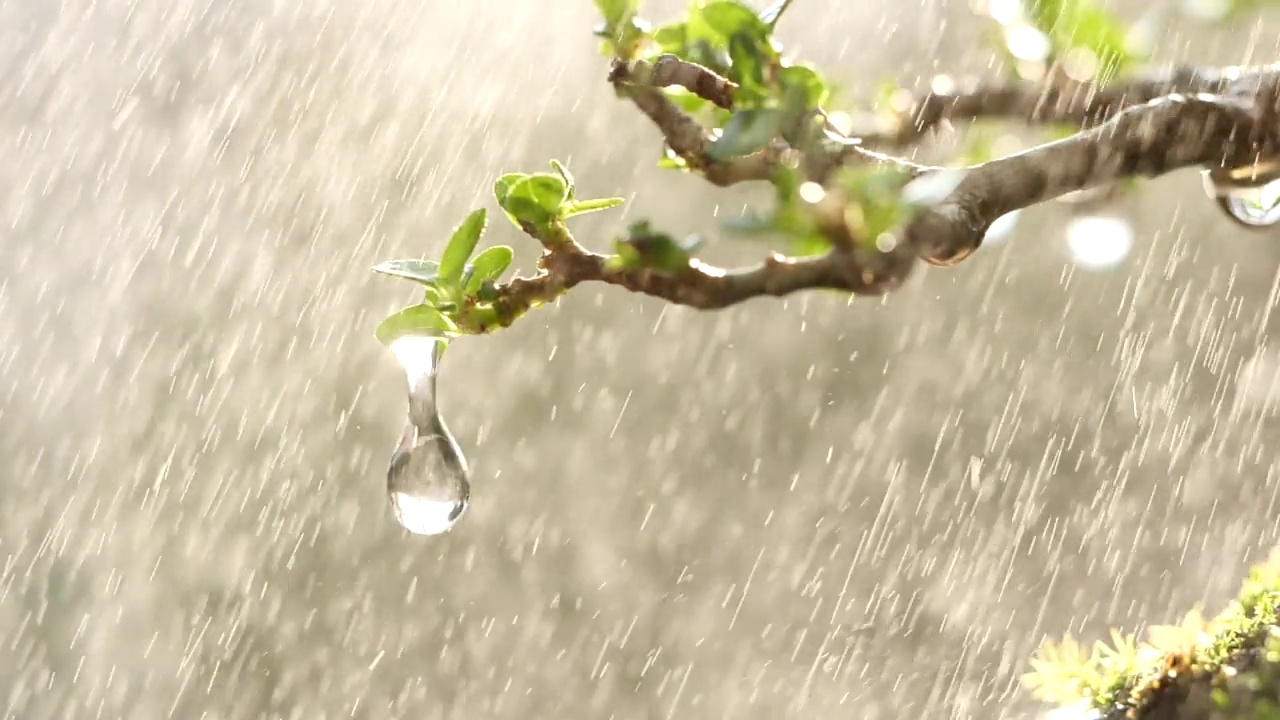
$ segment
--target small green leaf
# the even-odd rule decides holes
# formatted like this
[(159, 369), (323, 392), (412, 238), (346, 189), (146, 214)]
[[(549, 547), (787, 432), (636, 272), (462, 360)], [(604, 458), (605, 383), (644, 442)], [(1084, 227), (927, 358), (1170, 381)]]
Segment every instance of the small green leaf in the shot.
[(689, 27), (689, 40), (684, 59), (706, 67), (723, 76), (729, 74), (731, 61), (725, 47), (726, 40), (722, 42), (708, 29), (712, 34), (712, 40), (705, 37), (695, 36), (694, 30), (697, 26), (691, 23)]
[(730, 37), (728, 49), (731, 60), (731, 68), (730, 79), (739, 85), (739, 90), (734, 94), (735, 107), (744, 108), (752, 105), (763, 96), (765, 88), (764, 64), (768, 60), (759, 52), (757, 40), (748, 35), (739, 33)]
[(1097, 70), (1093, 79), (1105, 82), (1111, 76), (1125, 69), (1138, 59), (1129, 51), (1126, 27), (1120, 19), (1092, 0), (1023, 0), (1024, 8), (1033, 25), (1051, 39), (1054, 52), (1061, 55), (1075, 48), (1083, 48), (1092, 52), (1097, 62)]
[(388, 345), (398, 338), (410, 335), (426, 336), (431, 337), (437, 336), (442, 337), (456, 333), (457, 327), (453, 322), (434, 307), (424, 304), (420, 304), (408, 307), (384, 319), (375, 330), (375, 337), (381, 342)]
[(775, 28), (782, 15), (788, 8), (791, 4), (793, 0), (780, 0), (760, 13), (760, 18), (768, 26), (771, 31)]
[(823, 254), (831, 249), (831, 242), (821, 235), (816, 233), (809, 233), (789, 236), (790, 255), (797, 257), (805, 257)]
[(559, 208), (568, 198), (569, 187), (563, 178), (555, 175), (539, 173), (533, 175), (523, 184), (517, 187), (516, 192), (526, 190), (534, 201), (545, 210), (552, 213), (556, 212)]
[(723, 128), (721, 136), (708, 146), (707, 153), (712, 160), (726, 160), (733, 157), (749, 155), (764, 148), (779, 132), (782, 116), (780, 110), (768, 108), (759, 108), (740, 111), (733, 114)]
[(510, 194), (511, 189), (517, 184), (527, 179), (529, 175), (525, 173), (510, 173), (502, 175), (495, 183), (494, 188), (495, 197), (500, 207), (504, 205)]
[(483, 208), (472, 212), (455, 231), (442, 253), (439, 270), (440, 283), (446, 287), (451, 287), (459, 284), (467, 262), (475, 249), (487, 224), (487, 211)]
[(378, 273), (410, 280), (429, 286), (434, 286), (437, 280), (439, 268), (439, 264), (433, 261), (410, 259), (401, 259), (381, 263), (373, 267), (373, 271)]
[(779, 81), (785, 92), (792, 89), (803, 102), (804, 110), (812, 110), (820, 107), (828, 100), (829, 90), (822, 78), (814, 69), (801, 65), (793, 65), (781, 69), (778, 76)]
[(603, 17), (605, 24), (610, 27), (615, 27), (628, 19), (635, 14), (637, 10), (638, 0), (595, 0), (595, 4)]
[[(851, 223), (855, 235), (871, 243), (876, 241), (882, 233), (906, 222), (916, 210), (936, 193), (923, 192), (929, 189), (928, 184), (920, 188), (913, 188), (912, 192), (921, 196), (916, 204), (903, 199), (903, 189), (910, 177), (908, 170), (896, 168), (856, 167), (843, 170), (838, 179), (847, 192), (851, 204), (856, 206), (858, 212), (850, 216), (856, 219)], [(960, 171), (946, 170), (937, 177), (948, 180), (953, 179)]]
[(615, 257), (610, 260), (610, 266), (621, 268), (635, 268), (646, 267), (671, 272), (677, 272), (688, 268), (692, 256), (702, 244), (702, 238), (694, 235), (681, 242), (677, 241), (668, 234), (653, 230), (648, 221), (641, 221), (630, 225), (626, 238), (615, 241)]
[(689, 170), (689, 166), (683, 159), (676, 156), (665, 156), (658, 160), (658, 168), (685, 171)]
[(501, 276), (510, 265), (513, 259), (513, 249), (508, 246), (495, 246), (486, 249), (477, 255), (472, 263), (472, 271), (465, 285), (465, 293), (469, 295), (474, 294), (485, 281), (493, 282)]
[(565, 200), (574, 200), (576, 191), (574, 178), (568, 169), (563, 164), (554, 159), (549, 162), (553, 168), (565, 183), (567, 189), (565, 195)]
[(425, 287), (424, 298), (424, 302), (429, 305), (436, 307), (440, 307), (444, 303), (448, 302), (448, 295), (435, 285), (429, 285)]
[(675, 104), (688, 115), (695, 115), (706, 109), (711, 103), (703, 98), (683, 88), (673, 86), (669, 88), (664, 88), (664, 94)]
[(687, 23), (679, 22), (658, 27), (653, 33), (653, 40), (658, 46), (661, 52), (684, 56), (687, 52)]
[(499, 193), (499, 204), (514, 224), (523, 229), (522, 222), (541, 229), (558, 215), (567, 198), (568, 185), (561, 176), (544, 173), (536, 173), (525, 177), (505, 187), (505, 192)]
[(621, 205), (626, 201), (622, 198), (615, 197), (571, 202), (561, 206), (561, 217), (567, 219), (576, 216), (609, 209)]
[(771, 32), (771, 27), (746, 5), (732, 0), (718, 0), (702, 6), (701, 15), (703, 21), (726, 41), (737, 34), (744, 34), (751, 38), (763, 41), (767, 40)]
[(481, 282), (474, 292), (475, 297), (482, 302), (492, 302), (499, 298), (499, 293), (493, 280), (486, 280)]

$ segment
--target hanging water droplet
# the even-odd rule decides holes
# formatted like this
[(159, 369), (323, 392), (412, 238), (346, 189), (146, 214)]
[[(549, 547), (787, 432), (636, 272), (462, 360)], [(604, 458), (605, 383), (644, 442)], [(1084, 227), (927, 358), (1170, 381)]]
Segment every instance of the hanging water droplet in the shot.
[(446, 344), (442, 338), (407, 336), (394, 341), (390, 347), (405, 368), (409, 389), (408, 422), (390, 461), (387, 476), (388, 495), (395, 517), (404, 528), (416, 534), (432, 535), (448, 532), (468, 509), (470, 491), (467, 462), (458, 445), (439, 414), (436, 401), (436, 381), (439, 361)]
[(1218, 197), (1219, 206), (1234, 220), (1249, 227), (1260, 228), (1273, 226), (1280, 222), (1280, 180), (1256, 187), (1232, 189), (1229, 193)]
[(1017, 225), (1022, 211), (1015, 210), (1001, 216), (991, 223), (988, 228), (983, 240), (983, 247), (989, 247), (1000, 244), (1009, 237)]
[(1134, 240), (1132, 227), (1127, 219), (1115, 216), (1093, 215), (1082, 215), (1072, 218), (1066, 229), (1067, 245), (1073, 259), (1078, 265), (1093, 269), (1103, 269), (1115, 266), (1124, 260), (1132, 249)]

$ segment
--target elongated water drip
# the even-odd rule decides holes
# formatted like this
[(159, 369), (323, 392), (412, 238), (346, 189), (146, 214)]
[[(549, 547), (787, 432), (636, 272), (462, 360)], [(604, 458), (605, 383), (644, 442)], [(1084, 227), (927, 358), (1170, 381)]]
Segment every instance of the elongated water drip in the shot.
[(405, 369), (408, 386), (408, 416), (406, 426), (389, 464), (387, 479), (388, 496), (396, 519), (406, 529), (416, 534), (432, 535), (448, 532), (466, 512), (470, 494), (469, 469), (460, 448), (439, 414), (436, 395), (436, 383), (439, 364), (445, 345), (443, 338), (408, 336), (397, 340), (390, 346)]

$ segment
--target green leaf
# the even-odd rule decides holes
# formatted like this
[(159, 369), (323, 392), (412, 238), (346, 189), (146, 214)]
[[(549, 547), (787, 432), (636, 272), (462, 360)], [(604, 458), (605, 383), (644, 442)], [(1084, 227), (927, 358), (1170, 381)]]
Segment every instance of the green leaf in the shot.
[(641, 221), (630, 225), (626, 238), (615, 241), (615, 257), (610, 259), (610, 266), (620, 268), (637, 268), (646, 267), (671, 272), (687, 269), (694, 253), (701, 247), (703, 240), (700, 236), (691, 235), (682, 242), (676, 240), (668, 234), (653, 230), (648, 221)]
[(413, 259), (400, 259), (381, 263), (373, 267), (373, 272), (406, 279), (429, 286), (434, 286), (438, 276), (439, 264), (433, 261)]
[(623, 204), (625, 199), (617, 197), (569, 202), (561, 207), (561, 218), (566, 219), (576, 216), (609, 209)]
[(471, 272), (465, 284), (465, 293), (469, 295), (475, 294), (484, 282), (497, 280), (510, 265), (514, 255), (512, 248), (508, 246), (495, 246), (486, 249), (477, 255), (471, 264)]
[(804, 110), (813, 110), (822, 106), (828, 100), (829, 90), (827, 85), (819, 74), (812, 68), (801, 65), (792, 65), (781, 69), (778, 75), (779, 82), (785, 91), (792, 91), (803, 104)]
[(743, 108), (754, 104), (764, 96), (765, 84), (764, 63), (768, 61), (759, 50), (757, 41), (746, 34), (738, 33), (730, 37), (728, 49), (731, 60), (731, 68), (730, 79), (739, 85), (739, 90), (734, 94), (735, 107)]
[(420, 304), (408, 307), (384, 319), (375, 330), (375, 337), (381, 342), (388, 345), (398, 338), (410, 335), (434, 337), (444, 337), (457, 332), (457, 327), (453, 322), (434, 307), (424, 304)]
[(1124, 70), (1136, 60), (1129, 51), (1126, 43), (1127, 29), (1120, 19), (1091, 0), (1023, 0), (1024, 9), (1033, 26), (1051, 39), (1054, 52), (1061, 55), (1074, 48), (1085, 48), (1093, 53), (1098, 64), (1095, 80), (1104, 81), (1117, 72)]
[(493, 280), (483, 280), (474, 291), (476, 298), (482, 302), (490, 303), (498, 299), (500, 295)]
[(549, 162), (553, 168), (565, 183), (567, 189), (565, 193), (565, 199), (570, 200), (574, 199), (576, 191), (574, 178), (568, 169), (563, 164), (554, 159)]
[(771, 27), (746, 5), (732, 0), (718, 0), (702, 6), (701, 17), (704, 23), (726, 40), (738, 34), (743, 34), (753, 39), (766, 41), (771, 32)]
[(475, 249), (487, 224), (487, 211), (482, 208), (471, 213), (455, 231), (442, 253), (439, 269), (439, 283), (446, 287), (458, 286), (467, 262)]
[(695, 36), (693, 29), (696, 25), (690, 24), (689, 28), (690, 38), (684, 59), (706, 67), (723, 76), (729, 75), (731, 71), (730, 67), (731, 61), (725, 47), (726, 40), (722, 41), (712, 33), (712, 39)]
[(788, 8), (791, 4), (793, 0), (780, 0), (760, 13), (760, 18), (768, 26), (771, 31), (775, 28), (782, 15)]
[(664, 144), (663, 152), (663, 156), (658, 162), (658, 167), (666, 169), (674, 169), (683, 171), (687, 171), (689, 167), (688, 163), (671, 149), (669, 145)]
[(499, 204), (514, 224), (523, 229), (522, 223), (531, 225), (535, 228), (543, 228), (550, 222), (557, 217), (568, 196), (568, 185), (561, 176), (544, 173), (528, 175), (505, 186), (495, 193), (499, 196)]
[(821, 235), (816, 233), (809, 233), (805, 234), (798, 234), (790, 236), (789, 241), (790, 255), (797, 257), (803, 257), (821, 255), (831, 249), (831, 242)]
[(692, 115), (696, 115), (711, 106), (711, 103), (703, 98), (683, 88), (673, 86), (669, 88), (664, 88), (663, 92), (671, 101), (687, 114)]
[(502, 175), (495, 183), (494, 188), (495, 197), (500, 207), (503, 206), (510, 194), (511, 188), (529, 177), (527, 173), (510, 173)]
[[(910, 203), (903, 198), (904, 186), (910, 178), (908, 170), (896, 168), (856, 167), (843, 170), (838, 180), (848, 194), (850, 202), (857, 207), (852, 224), (855, 235), (873, 244), (882, 233), (908, 221), (911, 215), (922, 203), (926, 203), (932, 196), (927, 186), (915, 188), (911, 191), (921, 196), (918, 203)], [(939, 179), (954, 179), (959, 170), (945, 170), (938, 174)]]
[(637, 10), (638, 0), (595, 0), (595, 4), (603, 17), (605, 24), (612, 28), (624, 22), (634, 15)]
[(661, 52), (683, 56), (687, 54), (687, 23), (679, 22), (662, 26), (653, 31), (653, 40), (658, 46)]
[(780, 110), (769, 108), (758, 108), (740, 111), (733, 114), (722, 129), (722, 135), (708, 146), (707, 153), (712, 160), (726, 160), (733, 157), (749, 155), (764, 148), (779, 133), (782, 117)]
[(564, 178), (549, 174), (539, 173), (530, 176), (526, 181), (513, 189), (513, 196), (526, 194), (544, 210), (550, 213), (554, 214), (569, 197), (569, 185)]

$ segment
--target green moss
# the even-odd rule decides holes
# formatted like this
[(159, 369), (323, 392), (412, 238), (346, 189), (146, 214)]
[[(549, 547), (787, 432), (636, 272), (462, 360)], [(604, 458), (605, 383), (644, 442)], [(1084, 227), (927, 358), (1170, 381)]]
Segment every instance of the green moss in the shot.
[[(1113, 630), (1110, 644), (1098, 641), (1089, 649), (1070, 637), (1043, 644), (1032, 661), (1033, 671), (1023, 677), (1024, 684), (1040, 699), (1063, 705), (1086, 704), (1099, 712), (1136, 718), (1159, 705), (1205, 700), (1204, 705), (1216, 708), (1215, 717), (1276, 718), (1280, 717), (1280, 550), (1267, 561), (1252, 569), (1237, 598), (1219, 615), (1207, 621), (1197, 608), (1188, 613), (1178, 625), (1151, 627), (1145, 640)], [(1247, 699), (1248, 709), (1240, 715), (1241, 698)]]

